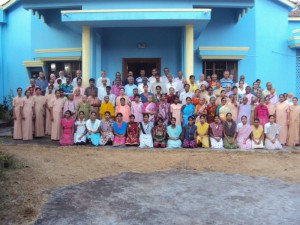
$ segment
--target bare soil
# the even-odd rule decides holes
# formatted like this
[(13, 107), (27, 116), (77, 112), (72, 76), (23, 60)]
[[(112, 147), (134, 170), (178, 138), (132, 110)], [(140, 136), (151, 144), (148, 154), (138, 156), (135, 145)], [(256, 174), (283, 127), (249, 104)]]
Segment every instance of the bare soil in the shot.
[(161, 171), (166, 171), (187, 170), (209, 172), (221, 172), (231, 174), (237, 174), (255, 176), (263, 176), (295, 183), (300, 183), (300, 151), (276, 152), (272, 153), (268, 152), (254, 152), (236, 151), (232, 152), (196, 151), (179, 150), (177, 151), (158, 151), (154, 149), (146, 150), (141, 150), (133, 148), (108, 148), (74, 147), (43, 146), (35, 144), (20, 144), (16, 145), (0, 145), (0, 150), (2, 153), (12, 155), (23, 165), (22, 168), (8, 171), (0, 177), (0, 218), (1, 224), (32, 224), (38, 217), (42, 206), (47, 200), (51, 191), (55, 188), (116, 175), (125, 172), (147, 173)]

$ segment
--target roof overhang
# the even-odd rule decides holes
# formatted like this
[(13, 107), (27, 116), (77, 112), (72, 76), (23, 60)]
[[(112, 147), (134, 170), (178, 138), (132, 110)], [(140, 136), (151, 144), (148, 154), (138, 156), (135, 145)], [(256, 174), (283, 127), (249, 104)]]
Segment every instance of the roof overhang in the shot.
[(195, 28), (195, 34), (200, 33), (206, 26), (209, 22), (211, 18), (211, 9), (177, 9), (123, 9), (101, 10), (67, 10), (61, 11), (61, 20), (67, 24), (71, 25), (82, 26), (87, 25), (93, 27), (103, 27), (101, 28), (110, 27), (177, 27), (184, 26), (188, 24), (193, 24)]
[(295, 30), (293, 31), (293, 35), (292, 37), (288, 39), (288, 46), (293, 49), (295, 48), (300, 49), (300, 29)]
[(219, 60), (223, 59), (232, 60), (239, 60), (243, 59), (248, 55), (249, 47), (239, 47), (221, 46), (203, 46), (199, 47), (199, 57), (204, 60), (215, 59)]

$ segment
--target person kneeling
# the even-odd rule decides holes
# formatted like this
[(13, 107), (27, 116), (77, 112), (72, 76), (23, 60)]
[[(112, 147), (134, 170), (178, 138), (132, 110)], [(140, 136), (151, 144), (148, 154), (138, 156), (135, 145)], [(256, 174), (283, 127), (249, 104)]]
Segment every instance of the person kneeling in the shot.
[(80, 111), (79, 114), (78, 119), (75, 123), (74, 144), (75, 143), (77, 145), (85, 145), (86, 143), (86, 123), (85, 116), (83, 111)]
[(152, 131), (152, 135), (154, 140), (154, 147), (157, 148), (165, 148), (166, 146), (166, 129), (164, 125), (164, 120), (162, 118), (158, 118), (157, 123), (158, 125), (154, 127)]
[(64, 117), (61, 121), (62, 136), (61, 137), (59, 141), (60, 145), (65, 145), (63, 146), (72, 145), (74, 144), (74, 127), (75, 119), (71, 117), (71, 111), (67, 110), (64, 115)]
[(252, 127), (252, 148), (255, 149), (260, 149), (264, 148), (264, 142), (263, 144), (264, 136), (264, 130), (262, 125), (260, 125), (260, 122), (258, 118), (254, 119), (254, 125)]
[(272, 115), (270, 115), (269, 118), (269, 123), (265, 124), (264, 132), (266, 136), (265, 143), (266, 150), (267, 149), (271, 150), (278, 149), (282, 149), (282, 146), (278, 139), (280, 131), (281, 126), (273, 121), (275, 121), (275, 117)]
[(238, 132), (237, 139), (238, 143), (240, 148), (243, 149), (251, 149), (252, 147), (251, 143), (250, 136), (252, 132), (252, 128), (250, 124), (247, 123), (247, 118), (246, 116), (242, 116), (241, 119), (242, 122), (237, 125), (237, 134)]
[(114, 135), (113, 146), (115, 147), (124, 146), (125, 144), (126, 137), (127, 123), (123, 121), (123, 114), (121, 113), (117, 113), (116, 118), (116, 123), (115, 121), (113, 127), (114, 131)]
[(143, 115), (143, 121), (139, 123), (140, 135), (140, 143), (139, 147), (142, 148), (151, 148), (153, 147), (153, 143), (152, 134), (151, 134), (153, 126), (153, 122), (149, 122), (149, 113), (148, 115), (147, 113)]
[(214, 118), (214, 123), (213, 121), (210, 125), (210, 136), (211, 148), (216, 149), (223, 149), (223, 142), (222, 138), (223, 134), (223, 126), (221, 122), (220, 117), (216, 115)]
[(183, 147), (186, 148), (195, 148), (196, 146), (196, 137), (197, 139), (196, 132), (197, 128), (194, 123), (194, 119), (191, 115), (189, 118), (188, 116), (188, 124), (184, 127), (182, 135), (183, 143)]
[(107, 110), (104, 114), (104, 119), (101, 120), (100, 133), (101, 133), (100, 144), (101, 145), (112, 145), (112, 143), (114, 139), (113, 128), (114, 122), (111, 118), (111, 113), (108, 111)]
[(209, 138), (208, 134), (209, 130), (209, 125), (206, 121), (205, 123), (205, 117), (204, 115), (200, 115), (199, 117), (200, 121), (196, 123), (197, 130), (196, 132), (196, 136), (197, 146), (205, 148), (209, 148)]
[(180, 148), (182, 143), (180, 139), (181, 134), (182, 130), (181, 125), (176, 125), (176, 119), (177, 118), (173, 117), (171, 119), (171, 126), (170, 124), (167, 128), (168, 140), (167, 144), (167, 148)]

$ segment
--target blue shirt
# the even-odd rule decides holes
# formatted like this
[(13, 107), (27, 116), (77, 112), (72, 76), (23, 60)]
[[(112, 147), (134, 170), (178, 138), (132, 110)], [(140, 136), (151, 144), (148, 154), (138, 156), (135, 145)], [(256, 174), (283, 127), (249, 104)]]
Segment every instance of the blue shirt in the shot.
[(229, 85), (232, 87), (233, 86), (233, 82), (232, 79), (228, 78), (226, 81), (225, 78), (222, 78), (220, 81), (222, 87), (225, 88)]
[(65, 94), (69, 94), (73, 92), (73, 85), (71, 84), (67, 85), (66, 83), (62, 85), (62, 89)]
[(36, 85), (41, 88), (42, 91), (45, 91), (48, 86), (48, 81), (46, 79), (42, 80), (38, 77), (36, 80)]
[(133, 97), (133, 89), (137, 88), (137, 85), (133, 84), (131, 85), (127, 84), (126, 86), (125, 84), (125, 93), (128, 95), (126, 96)]

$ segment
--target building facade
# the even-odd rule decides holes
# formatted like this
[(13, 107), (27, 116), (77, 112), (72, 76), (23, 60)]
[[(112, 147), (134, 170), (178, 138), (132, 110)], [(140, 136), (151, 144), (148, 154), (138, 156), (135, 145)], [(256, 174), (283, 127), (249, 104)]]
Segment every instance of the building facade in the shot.
[(276, 88), (278, 93), (292, 92), (300, 98), (300, 17), (288, 17), (296, 4), (287, 0), (241, 0), (237, 1), (229, 0), (161, 0), (143, 1), (102, 0), (98, 1), (88, 0), (84, 1), (76, 0), (71, 1), (63, 0), (12, 0), (4, 2), (0, 9), (0, 99), (6, 96), (12, 89), (15, 94), (17, 87), (27, 88), (30, 78), (35, 77), (39, 71), (44, 71), (47, 78), (51, 72), (58, 74), (58, 70), (64, 70), (69, 74), (75, 75), (76, 69), (82, 69), (84, 84), (91, 78), (98, 78), (104, 69), (112, 80), (118, 70), (125, 80), (128, 70), (132, 70), (137, 77), (140, 68), (146, 69), (148, 75), (154, 66), (160, 71), (166, 66), (174, 76), (181, 69), (186, 76), (193, 74), (198, 78), (201, 73), (208, 75), (216, 73), (220, 76), (226, 68), (237, 78), (241, 75), (246, 75), (246, 81), (249, 85), (258, 78), (262, 80), (263, 89), (266, 81), (271, 81)]

